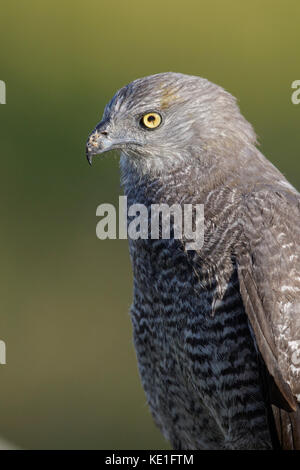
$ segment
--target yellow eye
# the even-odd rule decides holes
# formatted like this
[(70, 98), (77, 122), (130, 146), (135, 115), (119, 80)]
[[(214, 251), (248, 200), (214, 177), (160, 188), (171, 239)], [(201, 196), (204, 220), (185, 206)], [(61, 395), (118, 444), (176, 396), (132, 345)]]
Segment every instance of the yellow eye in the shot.
[(161, 123), (162, 119), (160, 115), (157, 113), (153, 112), (145, 114), (142, 118), (141, 121), (141, 122), (143, 126), (149, 129), (154, 129), (158, 127)]

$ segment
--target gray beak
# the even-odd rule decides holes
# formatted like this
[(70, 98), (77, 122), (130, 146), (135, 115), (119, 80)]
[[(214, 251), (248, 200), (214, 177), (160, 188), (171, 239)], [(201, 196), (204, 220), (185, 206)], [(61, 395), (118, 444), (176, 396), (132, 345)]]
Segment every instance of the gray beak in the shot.
[(86, 144), (86, 156), (88, 161), (91, 166), (92, 162), (93, 155), (98, 155), (111, 150), (116, 149), (121, 150), (119, 149), (125, 148), (129, 145), (142, 146), (142, 144), (135, 140), (124, 138), (116, 139), (111, 137), (105, 122), (101, 123), (101, 121), (96, 127), (89, 137)]
[(94, 130), (90, 135), (87, 141), (86, 146), (86, 156), (88, 161), (91, 166), (92, 162), (93, 155), (97, 155), (108, 151), (115, 147), (114, 142), (110, 140), (108, 132), (104, 130), (106, 128), (100, 124)]

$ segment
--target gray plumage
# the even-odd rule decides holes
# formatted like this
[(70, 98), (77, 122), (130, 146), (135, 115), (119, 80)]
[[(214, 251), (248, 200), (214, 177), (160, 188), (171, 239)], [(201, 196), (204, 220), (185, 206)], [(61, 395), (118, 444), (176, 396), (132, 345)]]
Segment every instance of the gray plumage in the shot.
[[(87, 155), (90, 162), (93, 155), (116, 148), (121, 150), (121, 176), (128, 204), (142, 203), (149, 207), (154, 203), (204, 204), (205, 222), (205, 239), (203, 247), (197, 251), (186, 251), (185, 240), (129, 240), (134, 277), (134, 296), (131, 314), (140, 374), (153, 417), (165, 436), (175, 449), (207, 449), (300, 448), (299, 400), (300, 396), (300, 195), (285, 178), (256, 148), (256, 136), (251, 126), (241, 115), (235, 99), (220, 87), (202, 78), (173, 73), (164, 73), (137, 80), (122, 88), (105, 108), (103, 119), (88, 138)], [(159, 113), (163, 122), (155, 129), (147, 130), (140, 125), (141, 117), (148, 112)]]

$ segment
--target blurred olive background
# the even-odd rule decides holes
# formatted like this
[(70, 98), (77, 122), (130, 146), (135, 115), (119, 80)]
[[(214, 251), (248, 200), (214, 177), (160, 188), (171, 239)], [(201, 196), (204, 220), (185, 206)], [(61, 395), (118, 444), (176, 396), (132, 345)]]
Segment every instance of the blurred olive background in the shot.
[(7, 344), (7, 365), (0, 366), (0, 435), (23, 448), (165, 449), (168, 445), (153, 424), (139, 380), (128, 312), (132, 295), (132, 276), (126, 241), (101, 241), (96, 238), (96, 207), (103, 202), (117, 203), (121, 193), (117, 153), (95, 159), (91, 169), (86, 162), (84, 149), (87, 136), (100, 119), (104, 106), (118, 88), (135, 78), (163, 71), (175, 71), (202, 76), (223, 86), (238, 98), (242, 111), (258, 133), (262, 150), (300, 190), (300, 146), (299, 135), (300, 107), (291, 103), (291, 82), (300, 78), (299, 44), (300, 40), (300, 1), (155, 1), (150, 2), (86, 0), (82, 1), (1, 1), (0, 60), (0, 77), (7, 85), (7, 104), (0, 107), (1, 195), (1, 223), (0, 336)]

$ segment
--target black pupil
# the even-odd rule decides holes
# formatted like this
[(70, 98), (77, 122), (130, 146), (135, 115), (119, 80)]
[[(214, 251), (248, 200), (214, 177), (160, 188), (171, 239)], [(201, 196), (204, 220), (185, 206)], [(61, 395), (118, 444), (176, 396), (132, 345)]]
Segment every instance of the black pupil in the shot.
[(156, 117), (155, 119), (155, 116), (151, 115), (147, 118), (148, 122), (152, 122), (155, 121)]

